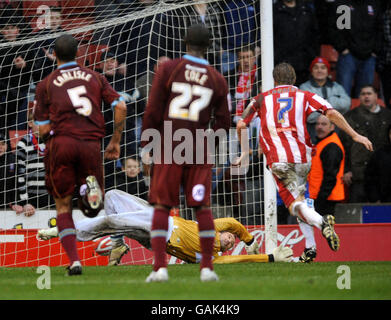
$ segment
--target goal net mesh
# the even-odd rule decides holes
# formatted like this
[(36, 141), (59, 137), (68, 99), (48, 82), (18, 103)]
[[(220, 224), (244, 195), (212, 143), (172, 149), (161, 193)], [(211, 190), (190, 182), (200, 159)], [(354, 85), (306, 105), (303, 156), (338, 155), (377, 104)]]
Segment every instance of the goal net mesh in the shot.
[[(150, 168), (140, 161), (140, 142), (142, 119), (153, 77), (157, 67), (167, 59), (179, 58), (186, 53), (182, 39), (189, 25), (202, 22), (210, 28), (212, 39), (206, 59), (225, 76), (230, 90), (231, 102), (232, 128), (251, 97), (261, 91), (260, 52), (260, 14), (259, 1), (244, 0), (224, 1), (183, 1), (125, 0), (120, 1), (90, 0), (56, 1), (47, 0), (37, 1), (0, 1), (0, 138), (1, 152), (0, 201), (4, 213), (0, 219), (0, 230), (19, 229), (35, 230), (55, 225), (55, 206), (52, 198), (48, 196), (44, 184), (43, 143), (35, 138), (33, 124), (30, 120), (33, 106), (36, 84), (56, 68), (53, 48), (55, 39), (65, 32), (75, 36), (79, 42), (77, 62), (105, 75), (114, 88), (124, 97), (127, 105), (126, 127), (121, 144), (121, 155), (119, 161), (108, 161), (104, 163), (105, 177), (105, 190), (118, 189), (146, 198), (150, 182)], [(224, 152), (227, 156), (216, 162), (213, 169), (212, 194), (211, 202), (214, 218), (234, 217), (247, 226), (259, 226), (258, 231), (263, 229), (263, 174), (262, 157), (257, 156), (259, 123), (253, 121), (249, 129), (251, 153), (249, 170), (243, 175), (232, 175), (231, 157), (238, 152), (238, 142), (234, 130), (230, 133), (226, 148), (217, 148), (216, 159)], [(54, 249), (58, 242), (31, 241), (31, 245), (26, 247), (27, 240), (35, 238), (34, 232), (24, 232), (25, 243), (18, 244), (16, 232), (4, 233), (0, 238), (0, 266), (40, 264), (43, 255), (63, 255), (61, 247)], [(113, 120), (111, 108), (102, 106), (106, 122), (106, 135), (102, 144), (102, 153), (112, 134)], [(171, 212), (188, 219), (196, 219), (191, 210), (187, 209), (182, 193), (180, 207)], [(10, 208), (10, 203), (25, 208), (25, 204), (32, 204), (36, 210), (34, 215), (27, 217), (24, 212), (18, 214)], [(81, 251), (96, 244), (92, 242), (78, 245)], [(82, 259), (97, 261), (98, 257), (85, 254)], [(38, 250), (37, 254), (27, 254), (29, 249)], [(145, 258), (144, 263), (150, 263), (150, 258)], [(66, 259), (59, 264), (66, 264)]]

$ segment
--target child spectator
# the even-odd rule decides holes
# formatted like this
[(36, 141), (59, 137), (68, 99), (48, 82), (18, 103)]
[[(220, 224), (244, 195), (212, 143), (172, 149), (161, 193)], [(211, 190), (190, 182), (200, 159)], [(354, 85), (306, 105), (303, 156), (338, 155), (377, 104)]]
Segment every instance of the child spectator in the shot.
[(125, 164), (122, 171), (117, 174), (117, 189), (121, 190), (128, 193), (139, 197), (147, 201), (148, 191), (141, 170), (140, 163), (137, 158), (133, 157), (129, 157), (125, 159)]

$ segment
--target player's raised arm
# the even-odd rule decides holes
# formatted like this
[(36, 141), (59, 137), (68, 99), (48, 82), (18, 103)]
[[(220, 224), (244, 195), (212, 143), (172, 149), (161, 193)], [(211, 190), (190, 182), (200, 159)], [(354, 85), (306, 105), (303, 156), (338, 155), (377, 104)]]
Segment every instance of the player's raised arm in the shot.
[(99, 75), (99, 81), (102, 85), (102, 98), (106, 104), (111, 105), (114, 115), (114, 127), (113, 134), (107, 146), (104, 154), (104, 158), (110, 160), (114, 160), (119, 158), (120, 154), (120, 143), (127, 113), (127, 109), (126, 104), (123, 97), (117, 93), (107, 80), (107, 78), (102, 75)]
[(308, 96), (308, 100), (310, 108), (306, 111), (309, 115), (310, 112), (318, 110), (323, 112), (331, 122), (337, 126), (353, 139), (356, 142), (363, 144), (368, 151), (373, 151), (373, 146), (369, 139), (357, 133), (349, 124), (340, 112), (335, 109), (325, 100), (319, 96), (315, 94), (311, 94)]
[(120, 143), (126, 117), (127, 113), (127, 110), (125, 102), (121, 100), (122, 101), (118, 101), (114, 107), (114, 127), (113, 134), (108, 145), (107, 145), (104, 156), (107, 159), (111, 160), (118, 159), (120, 155)]

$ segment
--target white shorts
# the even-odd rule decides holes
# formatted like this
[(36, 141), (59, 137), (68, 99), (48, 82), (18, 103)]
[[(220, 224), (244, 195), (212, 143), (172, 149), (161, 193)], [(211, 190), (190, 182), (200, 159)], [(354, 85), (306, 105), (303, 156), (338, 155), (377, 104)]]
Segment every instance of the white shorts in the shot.
[(306, 186), (308, 174), (311, 168), (311, 162), (301, 164), (291, 163), (273, 163), (271, 166), (271, 171), (275, 180), (279, 194), (285, 205), (288, 209), (293, 201), (294, 201), (299, 197), (304, 195), (306, 190)]

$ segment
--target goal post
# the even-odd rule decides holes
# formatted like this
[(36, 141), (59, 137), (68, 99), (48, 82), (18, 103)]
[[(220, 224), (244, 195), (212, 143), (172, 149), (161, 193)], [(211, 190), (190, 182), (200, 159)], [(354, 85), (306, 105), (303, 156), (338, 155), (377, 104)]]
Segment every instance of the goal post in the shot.
[[(274, 65), (274, 53), (273, 30), (273, 0), (260, 0), (261, 16), (260, 14), (261, 24), (261, 40), (262, 80), (262, 91), (266, 91), (272, 89), (274, 86), (274, 82), (272, 73)], [(264, 182), (265, 186), (264, 191), (264, 202), (265, 228), (265, 250), (269, 255), (277, 246), (277, 211), (276, 190), (274, 181), (271, 173), (266, 166), (266, 159), (264, 155), (263, 171), (264, 173)]]
[[(18, 171), (21, 152), (37, 150), (32, 141), (27, 120), (28, 113), (33, 105), (36, 85), (56, 67), (52, 53), (54, 40), (63, 33), (70, 33), (80, 42), (76, 62), (98, 72), (105, 72), (103, 68), (110, 69), (106, 77), (112, 85), (126, 100), (128, 111), (119, 160), (104, 163), (106, 191), (115, 188), (144, 197), (142, 183), (148, 191), (150, 180), (150, 168), (139, 161), (139, 173), (136, 178), (124, 177), (126, 159), (132, 157), (140, 161), (141, 153), (139, 145), (142, 119), (153, 77), (161, 57), (178, 58), (186, 54), (182, 39), (188, 26), (198, 22), (205, 23), (211, 29), (212, 43), (207, 54), (208, 61), (220, 71), (227, 80), (231, 97), (232, 129), (235, 129), (236, 110), (249, 102), (250, 98), (273, 87), (273, 37), (272, 0), (152, 0), (118, 1), (70, 0), (65, 1), (47, 0), (25, 0), (13, 2), (0, 10), (0, 134), (6, 134), (8, 146), (5, 158), (0, 153), (0, 207), (0, 229), (21, 229), (32, 230), (56, 225), (54, 201), (39, 204), (37, 165), (25, 160), (25, 171)], [(232, 175), (231, 156), (221, 158), (230, 160), (216, 163), (213, 169), (211, 207), (215, 218), (234, 217), (255, 234), (263, 252), (270, 253), (277, 245), (277, 224), (276, 191), (273, 179), (265, 164), (265, 158), (257, 153), (259, 124), (254, 121), (249, 130), (252, 151), (249, 172), (241, 175)], [(61, 264), (66, 265), (62, 253), (54, 242), (35, 241), (34, 231), (25, 232), (24, 239), (34, 239), (34, 250), (41, 255), (46, 252), (54, 256), (54, 248)], [(0, 266), (17, 264), (18, 257), (7, 257), (8, 252), (23, 245), (0, 241)], [(29, 217), (15, 214), (9, 207), (10, 202), (20, 204), (31, 201), (38, 204), (35, 215)], [(239, 71), (240, 53), (252, 51), (254, 65), (243, 77)], [(110, 108), (103, 106), (107, 136), (102, 144), (102, 151), (112, 133), (113, 120)], [(196, 219), (187, 207), (182, 193), (180, 207), (172, 212), (189, 219)], [(136, 263), (150, 263), (150, 256), (144, 254), (140, 246), (131, 248), (140, 253)], [(28, 260), (29, 266), (42, 261), (26, 253), (27, 248), (18, 250)], [(228, 143), (238, 145), (235, 130), (231, 130)], [(231, 153), (231, 148), (217, 148), (216, 159), (223, 153)], [(89, 255), (94, 244), (78, 244)], [(11, 236), (4, 231), (1, 239), (17, 239), (16, 234)], [(108, 59), (117, 60), (113, 68), (105, 64)], [(9, 171), (11, 164), (12, 160), (15, 167), (14, 176)], [(24, 174), (25, 186), (21, 185), (20, 174)], [(80, 212), (76, 210), (75, 219), (83, 218)], [(18, 143), (26, 149), (18, 153)], [(15, 59), (19, 56), (23, 58), (16, 66)], [(18, 33), (16, 38), (12, 36), (13, 31)], [(99, 260), (94, 256), (91, 263)], [(27, 190), (23, 196), (20, 190)]]

